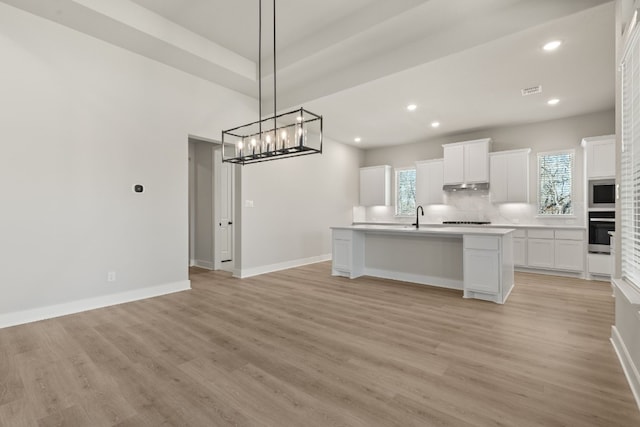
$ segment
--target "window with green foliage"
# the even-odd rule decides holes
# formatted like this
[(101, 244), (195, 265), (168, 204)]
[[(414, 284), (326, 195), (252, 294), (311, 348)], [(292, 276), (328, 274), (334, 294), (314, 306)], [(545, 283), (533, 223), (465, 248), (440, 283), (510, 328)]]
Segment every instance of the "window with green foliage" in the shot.
[(396, 215), (400, 216), (411, 215), (415, 214), (416, 174), (415, 168), (403, 168), (395, 170)]
[(574, 215), (572, 199), (572, 182), (574, 151), (562, 151), (564, 152), (542, 153), (538, 154), (538, 215), (553, 216), (570, 215)]

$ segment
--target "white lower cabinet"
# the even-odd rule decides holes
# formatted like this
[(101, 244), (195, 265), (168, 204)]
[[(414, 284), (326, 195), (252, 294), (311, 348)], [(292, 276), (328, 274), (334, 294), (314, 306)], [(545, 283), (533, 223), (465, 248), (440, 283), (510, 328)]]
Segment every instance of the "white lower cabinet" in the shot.
[(529, 238), (527, 242), (527, 266), (531, 267), (548, 268), (554, 268), (554, 241), (551, 239)]
[(593, 253), (589, 253), (587, 257), (588, 271), (589, 275), (607, 276), (611, 276), (612, 272), (612, 255), (608, 254)]
[(514, 266), (526, 267), (527, 261), (527, 247), (526, 230), (522, 229), (516, 229), (513, 233), (513, 256)]
[(557, 269), (572, 271), (584, 271), (584, 244), (582, 241), (570, 240), (555, 240), (555, 262), (554, 267)]
[(501, 277), (500, 248), (500, 239), (496, 237), (474, 236), (465, 237), (464, 242), (464, 286), (465, 292), (472, 291), (490, 294), (498, 294), (500, 290)]
[[(536, 228), (526, 230), (527, 237), (514, 237), (514, 265), (521, 267), (526, 267), (584, 273), (585, 268), (584, 230), (566, 229)], [(526, 254), (522, 247), (526, 243)], [(517, 230), (516, 233), (520, 233), (525, 230)]]
[(338, 272), (343, 273), (351, 273), (352, 267), (352, 232), (347, 230), (333, 230), (333, 255), (332, 264), (333, 274), (337, 275)]
[(486, 293), (497, 294), (499, 291), (499, 274), (500, 270), (499, 255), (498, 251), (492, 251), (473, 249), (465, 249), (464, 258), (464, 269), (465, 267), (464, 277), (470, 279), (465, 281), (465, 289), (468, 290)]
[(526, 254), (526, 238), (513, 237), (513, 247), (514, 265), (523, 267), (526, 266), (527, 261)]

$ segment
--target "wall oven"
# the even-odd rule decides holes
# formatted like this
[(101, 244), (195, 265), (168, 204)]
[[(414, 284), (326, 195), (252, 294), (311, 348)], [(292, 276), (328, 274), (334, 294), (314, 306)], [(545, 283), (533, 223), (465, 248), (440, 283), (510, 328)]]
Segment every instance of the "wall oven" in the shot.
[(588, 193), (589, 208), (602, 208), (614, 210), (615, 208), (615, 179), (607, 179), (605, 180), (593, 180), (589, 181), (589, 195)]
[(610, 238), (609, 231), (615, 231), (615, 211), (591, 211), (589, 214), (589, 221), (588, 228), (589, 240), (588, 251), (591, 253), (610, 253)]

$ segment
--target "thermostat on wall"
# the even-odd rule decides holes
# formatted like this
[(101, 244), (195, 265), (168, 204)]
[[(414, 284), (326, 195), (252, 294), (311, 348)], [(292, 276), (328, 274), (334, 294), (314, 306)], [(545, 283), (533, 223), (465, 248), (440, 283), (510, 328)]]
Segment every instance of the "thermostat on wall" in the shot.
[(134, 185), (133, 190), (137, 193), (142, 193), (144, 190), (143, 185), (137, 184), (138, 185)]

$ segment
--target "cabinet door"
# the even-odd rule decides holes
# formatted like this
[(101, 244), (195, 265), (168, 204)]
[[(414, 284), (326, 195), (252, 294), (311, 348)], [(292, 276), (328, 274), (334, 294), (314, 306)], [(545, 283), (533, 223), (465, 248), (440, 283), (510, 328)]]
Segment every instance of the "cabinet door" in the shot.
[(550, 239), (546, 239), (528, 238), (527, 243), (527, 265), (531, 267), (552, 268), (554, 267), (554, 240)]
[(464, 183), (464, 167), (465, 153), (463, 145), (455, 145), (451, 146), (444, 146), (444, 184), (459, 184)]
[(513, 245), (514, 265), (524, 267), (527, 265), (526, 256), (526, 238), (521, 238), (513, 237)]
[(352, 251), (351, 240), (346, 240), (333, 238), (333, 256), (332, 263), (333, 269), (341, 272), (350, 273), (352, 269)]
[(584, 245), (582, 241), (570, 240), (555, 240), (555, 268), (564, 270), (575, 271), (583, 271), (584, 267)]
[(491, 199), (493, 203), (529, 203), (529, 150), (518, 150), (503, 152), (491, 153), (490, 158), (490, 185)]
[(444, 200), (443, 183), (443, 160), (416, 162), (416, 204), (421, 205), (442, 204)]
[(498, 294), (500, 289), (500, 260), (498, 251), (475, 249), (464, 249), (464, 286), (465, 290), (481, 292), (485, 293)]
[(360, 169), (360, 206), (377, 206), (390, 204), (390, 182), (391, 166), (381, 166), (369, 167)]
[(507, 156), (507, 165), (508, 169), (507, 180), (508, 189), (507, 200), (511, 203), (529, 203), (529, 156), (528, 152), (523, 152), (519, 153), (515, 153)]
[(487, 182), (489, 179), (488, 141), (481, 141), (465, 144), (464, 145), (464, 179), (466, 183)]
[(508, 195), (508, 169), (509, 171), (508, 162), (508, 156), (504, 155), (492, 155), (490, 158), (490, 185), (491, 201), (495, 203), (502, 203), (509, 202)]
[(594, 141), (590, 141), (587, 150), (587, 176), (589, 179), (602, 178), (608, 178), (615, 177), (615, 140)]

